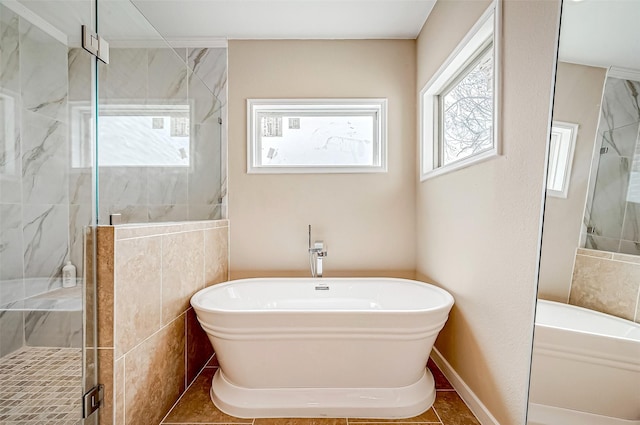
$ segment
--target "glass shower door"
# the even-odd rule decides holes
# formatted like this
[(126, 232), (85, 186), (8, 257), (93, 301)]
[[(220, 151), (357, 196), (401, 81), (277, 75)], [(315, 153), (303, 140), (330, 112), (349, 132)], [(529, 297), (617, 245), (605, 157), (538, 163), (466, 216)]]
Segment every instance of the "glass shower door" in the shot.
[(95, 29), (95, 0), (42, 1), (38, 0), (0, 0), (0, 422), (27, 424), (45, 423), (65, 425), (96, 423), (95, 414), (87, 422), (83, 418), (82, 395), (96, 384), (95, 315), (94, 301), (95, 283), (93, 268), (95, 253), (89, 231), (95, 224), (95, 179), (93, 126), (95, 121), (95, 59), (80, 47), (81, 24)]

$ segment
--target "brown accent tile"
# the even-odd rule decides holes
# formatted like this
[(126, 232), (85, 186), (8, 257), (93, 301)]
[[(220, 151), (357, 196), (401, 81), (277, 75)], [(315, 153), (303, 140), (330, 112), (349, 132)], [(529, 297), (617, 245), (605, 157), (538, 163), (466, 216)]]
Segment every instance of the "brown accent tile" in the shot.
[(115, 409), (114, 413), (115, 419), (115, 425), (125, 425), (125, 358), (122, 357), (116, 361), (114, 371), (115, 375), (114, 379), (115, 385), (115, 398), (114, 396)]
[(116, 357), (119, 357), (150, 336), (160, 328), (161, 324), (161, 237), (156, 237), (121, 240), (116, 243), (115, 259), (115, 292), (116, 300), (122, 301), (116, 303), (115, 336)]
[(162, 323), (166, 324), (185, 312), (189, 307), (189, 301), (191, 296), (204, 286), (204, 235), (203, 231), (190, 232), (170, 234), (162, 236)]
[(640, 265), (636, 264), (580, 255), (576, 255), (569, 300), (569, 304), (576, 305), (631, 320), (633, 320), (636, 312), (636, 303), (640, 282)]
[(206, 366), (207, 367), (219, 367), (219, 364), (218, 359), (216, 355), (214, 355), (209, 361)]
[(431, 358), (429, 358), (427, 366), (432, 373), (435, 381), (435, 386), (436, 390), (442, 389), (446, 390), (453, 389), (452, 385), (450, 383), (435, 363)]
[(378, 419), (356, 418), (348, 418), (349, 423), (410, 423), (414, 424), (423, 423), (440, 423), (440, 422), (432, 407), (423, 413), (417, 416), (409, 418), (397, 419)]
[(442, 421), (442, 425), (480, 425), (480, 423), (455, 391), (437, 391), (436, 399), (433, 407)]
[(179, 317), (138, 346), (125, 356), (125, 416), (127, 425), (148, 425), (159, 424), (164, 416), (171, 408), (185, 388), (184, 383), (185, 373), (184, 358), (184, 337), (185, 333), (184, 324), (184, 317)]
[(186, 325), (186, 341), (187, 363), (187, 368), (186, 377), (188, 386), (196, 378), (198, 373), (206, 364), (210, 359), (213, 354), (213, 349), (207, 335), (198, 322), (194, 309), (190, 308), (185, 315)]
[(114, 347), (114, 342), (113, 338), (114, 334), (114, 231), (113, 227), (97, 227), (97, 234), (96, 254), (97, 264), (97, 301), (98, 343), (98, 347)]
[(187, 423), (196, 424), (205, 424), (209, 423), (224, 424), (240, 423), (251, 424), (253, 420), (233, 417), (225, 414), (217, 409), (211, 400), (209, 393), (211, 386), (211, 381), (216, 369), (210, 368), (206, 368), (197, 378), (193, 384), (182, 397), (163, 422), (163, 424), (183, 424)]
[(255, 425), (347, 425), (347, 419), (343, 418), (256, 418), (254, 424)]
[(110, 349), (98, 349), (98, 382), (104, 385), (103, 404), (99, 410), (99, 423), (102, 425), (110, 425), (114, 424), (113, 412), (114, 400), (114, 376), (113, 349), (109, 348)]
[(205, 285), (209, 286), (213, 284), (224, 282), (228, 280), (228, 266), (229, 262), (228, 249), (228, 227), (221, 227), (217, 228), (204, 230), (205, 244)]

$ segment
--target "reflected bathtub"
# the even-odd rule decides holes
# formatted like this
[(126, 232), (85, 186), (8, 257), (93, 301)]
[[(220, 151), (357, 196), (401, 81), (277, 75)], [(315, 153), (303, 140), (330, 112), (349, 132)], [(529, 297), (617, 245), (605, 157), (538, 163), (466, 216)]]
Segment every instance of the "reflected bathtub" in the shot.
[(238, 417), (361, 417), (394, 418), (411, 417), (428, 410), (435, 398), (434, 382), (426, 364), (435, 339), (445, 323), (453, 303), (453, 296), (436, 286), (410, 280), (385, 278), (324, 278), (320, 279), (290, 278), (237, 280), (203, 289), (190, 299), (199, 321), (211, 341), (220, 365), (213, 379), (211, 397), (215, 405), (225, 413)]
[(529, 425), (640, 425), (640, 324), (572, 305), (540, 300), (537, 305), (530, 392)]

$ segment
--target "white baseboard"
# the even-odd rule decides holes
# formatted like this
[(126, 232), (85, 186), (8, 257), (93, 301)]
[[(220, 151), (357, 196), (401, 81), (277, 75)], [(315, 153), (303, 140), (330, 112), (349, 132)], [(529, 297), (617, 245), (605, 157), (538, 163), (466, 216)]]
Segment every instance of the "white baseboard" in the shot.
[(486, 407), (469, 387), (455, 371), (452, 367), (444, 358), (438, 350), (434, 347), (430, 356), (440, 369), (462, 399), (482, 425), (500, 425), (496, 419), (489, 411)]

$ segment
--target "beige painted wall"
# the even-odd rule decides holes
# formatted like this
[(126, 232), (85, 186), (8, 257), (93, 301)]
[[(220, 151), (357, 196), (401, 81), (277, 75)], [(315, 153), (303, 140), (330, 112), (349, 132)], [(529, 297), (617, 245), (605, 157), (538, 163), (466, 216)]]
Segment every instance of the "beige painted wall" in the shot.
[(538, 294), (540, 298), (568, 303), (575, 254), (578, 247), (585, 206), (588, 183), (600, 109), (603, 88), (606, 77), (606, 69), (581, 65), (559, 62), (557, 71), (553, 115), (553, 120), (579, 124), (569, 189), (567, 198), (548, 197), (545, 204), (544, 225)]
[[(417, 191), (417, 272), (419, 277), (442, 286), (452, 293), (457, 302), (435, 346), (500, 424), (524, 424), (532, 334), (544, 166), (559, 10), (559, 1), (506, 0), (503, 5), (503, 77), (501, 129), (504, 156), (419, 183)], [(488, 5), (488, 1), (445, 1), (437, 2), (418, 39), (417, 86), (419, 91), (451, 52)]]
[[(413, 277), (415, 266), (415, 114), (415, 40), (285, 41), (245, 41), (231, 40), (229, 46), (229, 214), (232, 223), (230, 241), (232, 278), (283, 274), (309, 276), (307, 224), (313, 225), (313, 239), (324, 239), (329, 255), (325, 262), (325, 275), (334, 275), (361, 270), (370, 273)], [(311, 98), (316, 97), (388, 97), (388, 174), (349, 174), (247, 175), (246, 170), (246, 98)]]

